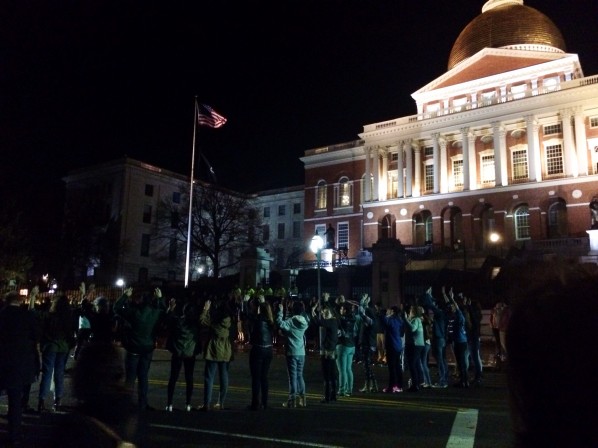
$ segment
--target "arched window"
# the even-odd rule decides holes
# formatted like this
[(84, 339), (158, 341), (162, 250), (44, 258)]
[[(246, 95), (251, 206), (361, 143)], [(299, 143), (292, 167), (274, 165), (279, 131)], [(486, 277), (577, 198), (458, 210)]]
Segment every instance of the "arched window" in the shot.
[(335, 201), (336, 201), (335, 207), (347, 207), (352, 205), (352, 185), (347, 177), (343, 176), (339, 181), (337, 188)]
[(548, 209), (548, 238), (562, 238), (568, 236), (568, 230), (567, 209), (565, 201), (560, 199), (550, 205)]
[(387, 214), (383, 217), (379, 223), (379, 239), (387, 239), (394, 238), (395, 232), (395, 222), (392, 216)]
[(316, 209), (326, 209), (327, 203), (327, 185), (324, 180), (320, 180), (317, 185), (316, 190)]
[(514, 211), (513, 215), (514, 221), (515, 239), (517, 240), (530, 239), (531, 231), (530, 233), (529, 213), (529, 209), (526, 203), (517, 207)]
[(427, 210), (424, 210), (420, 212), (415, 214), (413, 218), (413, 244), (418, 246), (422, 246), (426, 244), (431, 244), (433, 241), (433, 234), (432, 217), (431, 212)]

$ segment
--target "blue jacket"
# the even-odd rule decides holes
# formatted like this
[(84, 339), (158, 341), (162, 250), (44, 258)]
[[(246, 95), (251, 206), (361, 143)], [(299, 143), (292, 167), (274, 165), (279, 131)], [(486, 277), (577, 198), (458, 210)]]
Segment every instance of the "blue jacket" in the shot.
[(392, 348), (395, 352), (400, 353), (403, 349), (403, 345), (402, 336), (405, 332), (405, 324), (403, 319), (399, 316), (395, 315), (394, 315), (384, 317), (385, 339), (385, 344), (387, 348)]

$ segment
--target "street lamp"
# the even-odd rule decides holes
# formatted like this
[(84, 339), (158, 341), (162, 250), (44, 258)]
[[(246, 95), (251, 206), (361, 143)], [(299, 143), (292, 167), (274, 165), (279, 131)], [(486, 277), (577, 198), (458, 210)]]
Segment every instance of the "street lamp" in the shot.
[(493, 249), (495, 255), (500, 256), (502, 255), (501, 245), (500, 247), (499, 245), (501, 238), (500, 234), (496, 232), (491, 232), (489, 236), (489, 240), (492, 245)]
[[(321, 256), (321, 252), (324, 246), (324, 240), (321, 236), (316, 234), (312, 237), (311, 241), (310, 246), (311, 251), (316, 255), (317, 261), (317, 296), (319, 312), (318, 316), (321, 317), (321, 285), (320, 272)], [(323, 337), (323, 329), (320, 325), (319, 332), (319, 347), (321, 353), (322, 351), (322, 347), (321, 345)]]
[(116, 286), (121, 288), (121, 292), (125, 291), (124, 290), (124, 286), (125, 284), (124, 279), (120, 278), (119, 277), (116, 281)]

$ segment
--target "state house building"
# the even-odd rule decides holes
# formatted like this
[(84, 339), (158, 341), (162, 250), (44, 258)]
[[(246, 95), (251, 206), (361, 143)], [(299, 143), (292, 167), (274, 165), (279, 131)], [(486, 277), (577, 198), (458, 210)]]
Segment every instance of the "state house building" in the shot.
[(573, 240), (587, 243), (590, 220), (589, 204), (598, 194), (598, 75), (585, 77), (577, 54), (567, 52), (564, 37), (551, 20), (538, 10), (524, 5), (523, 0), (490, 0), (484, 4), (481, 13), (464, 28), (456, 40), (449, 55), (447, 72), (412, 94), (418, 114), (365, 125), (356, 141), (307, 150), (302, 158), (305, 169), (305, 236), (324, 232), (330, 224), (336, 232), (336, 248), (347, 248), (349, 258), (354, 258), (383, 238), (399, 239), (404, 246), (428, 246), (440, 251), (461, 246), (469, 251), (489, 250), (491, 233), (498, 236), (501, 247), (526, 247), (543, 244), (564, 245)]

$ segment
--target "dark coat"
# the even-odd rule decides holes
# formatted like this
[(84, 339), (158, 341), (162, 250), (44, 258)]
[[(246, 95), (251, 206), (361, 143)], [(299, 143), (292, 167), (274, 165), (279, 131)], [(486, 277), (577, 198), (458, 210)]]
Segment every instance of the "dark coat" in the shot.
[(0, 311), (0, 388), (18, 388), (34, 382), (39, 370), (39, 358), (37, 346), (40, 336), (40, 326), (34, 313), (22, 307), (9, 305)]

